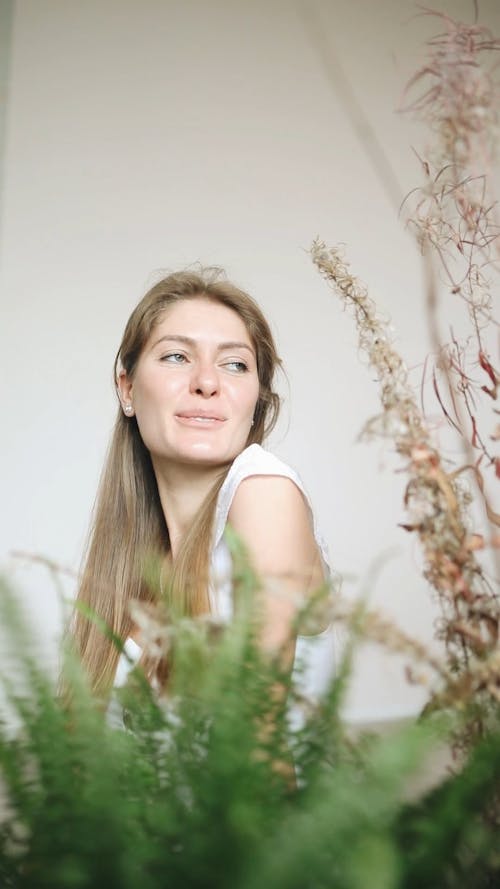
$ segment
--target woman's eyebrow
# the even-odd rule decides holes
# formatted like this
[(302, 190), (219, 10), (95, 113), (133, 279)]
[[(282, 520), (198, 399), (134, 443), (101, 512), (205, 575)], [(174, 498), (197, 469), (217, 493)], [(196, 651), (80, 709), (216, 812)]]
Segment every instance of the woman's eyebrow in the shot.
[(167, 341), (173, 341), (182, 342), (186, 344), (191, 346), (195, 345), (195, 340), (189, 337), (182, 335), (168, 334), (163, 336), (153, 343), (152, 348), (155, 348), (159, 343)]
[[(180, 342), (192, 347), (197, 345), (197, 341), (190, 337), (184, 335), (168, 334), (163, 336), (153, 344), (152, 348), (155, 348), (160, 342), (171, 341)], [(241, 341), (229, 341), (220, 343), (217, 347), (218, 351), (223, 351), (235, 348), (243, 348), (249, 350), (253, 356), (254, 355), (254, 351), (252, 347), (246, 343)]]
[(218, 349), (220, 351), (236, 348), (243, 348), (249, 351), (254, 354), (253, 348), (246, 343), (239, 341), (230, 341), (219, 344)]

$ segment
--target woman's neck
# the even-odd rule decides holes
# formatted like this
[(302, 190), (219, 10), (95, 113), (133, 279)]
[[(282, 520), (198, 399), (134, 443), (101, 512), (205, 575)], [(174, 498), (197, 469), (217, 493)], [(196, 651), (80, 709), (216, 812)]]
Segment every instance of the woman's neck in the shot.
[(224, 467), (201, 467), (197, 465), (192, 466), (187, 464), (174, 465), (153, 460), (153, 464), (161, 503), (167, 526), (169, 535), (172, 557), (175, 558), (184, 535), (191, 525), (206, 497), (220, 475), (224, 471)]

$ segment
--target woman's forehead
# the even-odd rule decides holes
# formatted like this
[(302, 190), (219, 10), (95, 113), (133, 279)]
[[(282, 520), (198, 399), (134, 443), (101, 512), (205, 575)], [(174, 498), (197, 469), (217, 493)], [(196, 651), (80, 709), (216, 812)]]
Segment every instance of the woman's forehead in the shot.
[(243, 320), (236, 310), (222, 303), (203, 297), (192, 297), (194, 298), (180, 300), (166, 307), (159, 317), (153, 328), (149, 337), (150, 342), (166, 335), (172, 336), (179, 335), (202, 341), (241, 341), (253, 347), (252, 339)]

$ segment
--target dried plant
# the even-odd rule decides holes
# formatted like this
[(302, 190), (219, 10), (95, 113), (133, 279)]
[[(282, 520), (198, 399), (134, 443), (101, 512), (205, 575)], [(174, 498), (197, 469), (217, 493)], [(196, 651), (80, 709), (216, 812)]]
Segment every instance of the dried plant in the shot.
[[(493, 313), (500, 251), (500, 231), (490, 172), (497, 151), (500, 87), (495, 59), (500, 43), (483, 25), (457, 22), (448, 15), (423, 8), (423, 14), (438, 18), (443, 31), (427, 42), (427, 60), (406, 85), (404, 110), (410, 111), (429, 127), (434, 139), (424, 159), (419, 156), (425, 181), (403, 201), (408, 229), (413, 232), (424, 258), (426, 277), (426, 302), (433, 350), (432, 387), (444, 417), (459, 437), (465, 457), (459, 465), (443, 457), (432, 427), (418, 403), (403, 362), (390, 341), (387, 325), (379, 316), (366, 288), (352, 275), (341, 251), (316, 240), (311, 249), (313, 261), (355, 316), (360, 346), (377, 375), (383, 412), (365, 425), (364, 436), (382, 435), (393, 440), (409, 477), (404, 499), (408, 516), (402, 527), (418, 535), (424, 553), (424, 574), (437, 593), (442, 612), (437, 635), (446, 645), (449, 674), (433, 702), (460, 705), (475, 698), (497, 706), (500, 692), (499, 632), (500, 516), (494, 511), (488, 485), (497, 484), (500, 476), (498, 401), (500, 374), (492, 357), (499, 324)], [(451, 330), (449, 343), (442, 340), (439, 321), (440, 293), (443, 285), (465, 310), (465, 334)], [(475, 480), (477, 499), (481, 501), (486, 527), (479, 528), (472, 518), (473, 496), (465, 484), (465, 471)], [(489, 547), (495, 564), (496, 579), (488, 578), (481, 553)]]
[[(468, 531), (466, 512), (468, 497), (454, 471), (447, 471), (420, 410), (403, 361), (390, 341), (386, 323), (379, 316), (365, 286), (352, 275), (341, 249), (328, 247), (317, 239), (311, 247), (312, 258), (320, 273), (334, 287), (345, 307), (353, 313), (358, 331), (360, 349), (365, 353), (379, 383), (383, 413), (368, 421), (364, 429), (365, 438), (380, 435), (393, 439), (398, 454), (403, 458), (409, 478), (404, 497), (408, 517), (402, 527), (418, 535), (424, 554), (424, 574), (437, 592), (443, 615), (438, 634), (445, 642), (451, 676), (473, 675), (497, 648), (500, 613), (497, 599), (476, 556), (477, 538)], [(487, 699), (496, 699), (500, 685), (500, 666), (493, 662), (487, 680), (481, 690)]]
[(428, 55), (426, 63), (410, 79), (405, 92), (417, 85), (425, 89), (408, 107), (417, 113), (437, 135), (437, 150), (442, 162), (481, 171), (488, 167), (496, 152), (496, 130), (499, 122), (498, 111), (499, 87), (494, 66), (489, 54), (500, 49), (500, 42), (485, 26), (460, 22), (443, 13), (422, 7), (424, 14), (437, 18), (445, 28), (444, 32), (432, 37), (427, 43)]
[[(460, 436), (467, 453), (467, 462), (476, 464), (476, 476), (482, 479), (482, 469), (491, 469), (500, 478), (499, 431), (497, 401), (500, 373), (490, 352), (497, 348), (498, 320), (494, 316), (494, 293), (498, 286), (498, 259), (500, 255), (500, 230), (491, 174), (492, 165), (496, 157), (500, 110), (500, 85), (495, 55), (500, 49), (500, 42), (483, 26), (455, 21), (446, 14), (425, 10), (425, 14), (437, 17), (444, 26), (444, 32), (428, 40), (428, 61), (411, 79), (406, 89), (407, 96), (418, 88), (424, 90), (404, 107), (430, 127), (434, 139), (421, 162), (424, 178), (423, 184), (410, 192), (404, 203), (408, 227), (414, 232), (421, 250), (428, 260), (428, 302), (432, 340), (436, 360), (432, 375), (435, 394), (446, 418)], [(452, 333), (449, 342), (443, 342), (439, 332), (436, 309), (438, 285), (432, 278), (432, 268), (437, 269), (441, 283), (466, 308), (471, 332), (460, 338)], [(486, 403), (493, 407), (493, 422), (481, 417), (481, 408)], [(500, 525), (500, 517), (494, 515), (486, 496), (490, 522)], [(485, 433), (482, 428), (483, 423), (489, 424)]]

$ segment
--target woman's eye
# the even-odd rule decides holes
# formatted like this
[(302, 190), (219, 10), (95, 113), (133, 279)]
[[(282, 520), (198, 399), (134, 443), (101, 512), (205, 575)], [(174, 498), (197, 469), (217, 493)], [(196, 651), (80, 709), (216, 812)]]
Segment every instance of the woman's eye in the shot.
[(234, 360), (227, 362), (223, 365), (230, 370), (239, 373), (243, 373), (248, 370), (248, 366), (245, 362), (237, 360)]
[(185, 360), (187, 360), (185, 355), (182, 353), (167, 353), (166, 355), (162, 356), (161, 360), (169, 363), (178, 364), (184, 363)]

